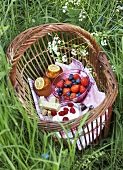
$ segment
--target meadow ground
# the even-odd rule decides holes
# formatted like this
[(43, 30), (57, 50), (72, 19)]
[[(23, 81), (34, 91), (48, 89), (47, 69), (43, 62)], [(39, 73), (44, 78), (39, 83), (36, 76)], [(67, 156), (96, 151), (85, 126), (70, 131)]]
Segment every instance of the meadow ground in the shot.
[[(87, 0), (10, 0), (1, 0), (0, 3), (0, 170), (37, 170), (41, 169), (48, 170), (72, 170), (76, 169), (99, 170), (123, 170), (123, 101), (123, 2), (119, 0), (93, 0), (95, 1)], [(82, 153), (76, 152), (72, 147), (68, 153), (68, 149), (64, 149), (62, 143), (59, 147), (52, 141), (52, 134), (48, 135), (40, 133), (37, 127), (37, 123), (34, 118), (33, 124), (29, 119), (26, 113), (14, 92), (8, 79), (8, 75), (10, 68), (6, 60), (6, 50), (12, 40), (21, 32), (31, 27), (48, 23), (55, 23), (61, 22), (70, 23), (79, 26), (93, 34), (99, 44), (104, 50), (113, 69), (118, 83), (118, 95), (114, 104), (113, 105), (113, 116), (109, 135), (105, 140), (101, 140), (98, 146), (89, 148)], [(41, 155), (47, 153), (46, 157)]]

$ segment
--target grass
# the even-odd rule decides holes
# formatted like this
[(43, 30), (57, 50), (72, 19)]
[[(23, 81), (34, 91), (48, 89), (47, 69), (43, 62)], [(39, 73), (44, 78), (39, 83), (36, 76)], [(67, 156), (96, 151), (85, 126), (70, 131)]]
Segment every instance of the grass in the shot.
[[(81, 0), (80, 5), (74, 4), (72, 2), (68, 1), (66, 13), (63, 13), (62, 7), (65, 6), (65, 0), (47, 0), (43, 1), (37, 0), (1, 0), (0, 3), (0, 123), (0, 170), (6, 169), (7, 170), (37, 170), (41, 169), (48, 170), (65, 170), (74, 169), (101, 170), (99, 169), (108, 170), (123, 170), (123, 141), (122, 143), (123, 135), (123, 82), (123, 37), (123, 10), (118, 8), (119, 4), (121, 7), (123, 2), (114, 0), (97, 0), (93, 1), (89, 0)], [(97, 32), (99, 36), (95, 36), (97, 41), (101, 46), (101, 40), (106, 39), (107, 45), (102, 47), (106, 53), (111, 65), (115, 68), (114, 72), (118, 83), (118, 90), (119, 90), (117, 98), (113, 106), (113, 117), (109, 136), (101, 141), (97, 147), (91, 147), (83, 152), (85, 153), (76, 152), (74, 145), (70, 146), (69, 150), (64, 148), (62, 142), (58, 147), (52, 139), (53, 134), (48, 135), (40, 133), (37, 127), (37, 123), (34, 116), (34, 122), (32, 123), (29, 119), (26, 113), (18, 99), (8, 79), (8, 75), (10, 68), (6, 60), (5, 53), (6, 55), (6, 50), (10, 42), (21, 32), (28, 28), (46, 23), (52, 23), (54, 22), (64, 22), (78, 25), (90, 32)], [(86, 18), (79, 20), (79, 15), (82, 10)], [(50, 154), (48, 159), (42, 156), (42, 154)]]

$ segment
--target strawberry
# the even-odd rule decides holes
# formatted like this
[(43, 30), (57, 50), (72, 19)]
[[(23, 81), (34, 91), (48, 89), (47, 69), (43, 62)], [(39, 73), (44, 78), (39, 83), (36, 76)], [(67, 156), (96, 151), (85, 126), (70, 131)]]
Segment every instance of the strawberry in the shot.
[(78, 75), (80, 74), (74, 74), (74, 80), (79, 79), (80, 79), (82, 78)]
[(64, 116), (64, 111), (60, 111), (59, 113), (58, 111), (59, 116)]
[(57, 115), (57, 114), (56, 110), (51, 110), (51, 115), (53, 116)]
[(80, 90), (78, 90), (82, 93), (83, 93), (87, 90), (86, 89), (83, 85), (80, 85)]
[(65, 107), (64, 107), (63, 111), (64, 109), (64, 115), (68, 114), (69, 109)]
[(63, 95), (66, 95), (66, 93), (71, 91), (70, 88), (63, 88)]
[(76, 97), (76, 93), (71, 93), (71, 99), (77, 98)]
[(72, 84), (72, 82), (68, 80), (66, 81), (65, 82), (66, 85)]
[(72, 103), (68, 103), (68, 105), (67, 103), (68, 107), (73, 107), (75, 105)]
[(70, 100), (70, 97), (68, 96), (64, 96), (65, 101), (66, 100)]
[(76, 111), (74, 107), (71, 107), (70, 109), (70, 113), (74, 113), (72, 114), (76, 113)]
[(67, 77), (65, 80), (66, 81), (64, 82), (69, 81)]
[(60, 80), (56, 85), (57, 88), (63, 88), (64, 86), (64, 81), (62, 80)]
[(67, 117), (65, 117), (61, 120), (64, 121), (68, 121), (70, 119)]
[(79, 91), (80, 85), (75, 84), (75, 86), (74, 84), (71, 88), (71, 90), (73, 93), (77, 93)]
[(89, 81), (87, 77), (83, 77), (81, 80), (81, 84), (86, 87), (87, 85), (88, 87)]

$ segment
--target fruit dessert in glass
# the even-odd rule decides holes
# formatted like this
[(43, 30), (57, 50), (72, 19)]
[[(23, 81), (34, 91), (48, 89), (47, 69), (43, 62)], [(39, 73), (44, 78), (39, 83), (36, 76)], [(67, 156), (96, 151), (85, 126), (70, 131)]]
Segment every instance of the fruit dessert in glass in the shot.
[(88, 92), (90, 89), (91, 85), (89, 77), (84, 71), (78, 70), (74, 70), (74, 69), (69, 71), (61, 73), (53, 82), (52, 85), (52, 93), (53, 93), (55, 97), (59, 98), (60, 101), (68, 101), (70, 100), (74, 102), (82, 102), (86, 96)]
[(37, 95), (47, 97), (51, 94), (52, 90), (51, 83), (50, 79), (47, 77), (39, 77), (35, 80), (34, 85), (34, 90)]
[(62, 68), (59, 66), (54, 64), (50, 64), (52, 65), (49, 65), (46, 71), (46, 75), (49, 79), (50, 77), (51, 82), (61, 73), (63, 72)]

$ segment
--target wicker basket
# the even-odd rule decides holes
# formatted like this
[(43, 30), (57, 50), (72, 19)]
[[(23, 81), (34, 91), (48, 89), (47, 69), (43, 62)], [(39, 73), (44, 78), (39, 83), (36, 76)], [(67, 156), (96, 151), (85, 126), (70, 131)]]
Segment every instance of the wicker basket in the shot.
[[(61, 56), (67, 53), (67, 60), (66, 64), (69, 64), (71, 61), (71, 52), (73, 45), (78, 48), (84, 44), (88, 53), (86, 57), (79, 53), (73, 57), (82, 62), (82, 64), (92, 68), (92, 70), (95, 74), (94, 78), (96, 82), (99, 89), (105, 91), (106, 97), (102, 103), (97, 107), (91, 110), (89, 115), (85, 123), (82, 127), (84, 139), (87, 145), (87, 134), (89, 138), (89, 144), (98, 144), (99, 140), (107, 136), (109, 131), (112, 112), (112, 105), (116, 98), (118, 91), (117, 83), (112, 70), (109, 64), (105, 54), (96, 42), (94, 38), (91, 34), (77, 26), (69, 24), (59, 23), (55, 23), (53, 24), (47, 24), (31, 28), (23, 32), (16, 37), (11, 43), (7, 51), (7, 58), (12, 68), (10, 72), (10, 79), (14, 88), (17, 90), (18, 96), (24, 107), (26, 109), (30, 119), (32, 119), (31, 115), (30, 98), (28, 92), (29, 86), (28, 81), (28, 77), (35, 79), (40, 76), (45, 75), (45, 71), (48, 65), (55, 62), (56, 54), (48, 50), (48, 42), (51, 42), (55, 36), (58, 36), (61, 41), (64, 42), (59, 49)], [(39, 129), (44, 130), (48, 133), (57, 131), (57, 132), (61, 133), (63, 127), (56, 122), (40, 120), (38, 116), (34, 106), (35, 111)], [(66, 127), (70, 130), (74, 128), (79, 126), (83, 116), (79, 117), (70, 121), (62, 122), (62, 125)], [(102, 115), (105, 115), (105, 123), (104, 128), (102, 128)], [(93, 128), (93, 121), (96, 121), (96, 129)], [(94, 133), (95, 129), (97, 132), (96, 138), (94, 138)], [(89, 131), (84, 132), (85, 126)], [(67, 140), (63, 139), (64, 142), (67, 146)], [(87, 125), (91, 125), (91, 129), (90, 131)], [(90, 135), (92, 135), (92, 140), (90, 140)], [(100, 134), (97, 133), (100, 128)], [(97, 121), (100, 120), (100, 123)]]

